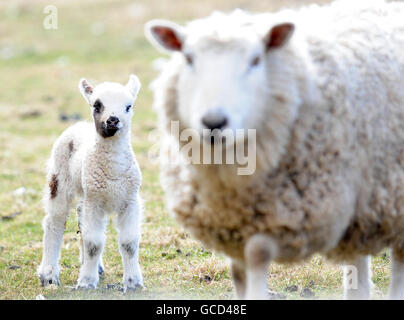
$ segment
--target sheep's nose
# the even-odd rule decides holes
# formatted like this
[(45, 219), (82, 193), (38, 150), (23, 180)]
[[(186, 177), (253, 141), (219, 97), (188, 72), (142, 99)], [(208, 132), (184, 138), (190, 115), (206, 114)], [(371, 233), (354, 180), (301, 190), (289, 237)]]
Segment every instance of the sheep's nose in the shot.
[(115, 126), (120, 122), (119, 118), (112, 116), (111, 117), (110, 116), (106, 122), (108, 126)]
[(206, 115), (202, 117), (202, 123), (206, 128), (211, 130), (218, 129), (222, 129), (228, 124), (228, 120), (226, 116), (220, 113), (215, 112), (211, 112), (206, 114)]

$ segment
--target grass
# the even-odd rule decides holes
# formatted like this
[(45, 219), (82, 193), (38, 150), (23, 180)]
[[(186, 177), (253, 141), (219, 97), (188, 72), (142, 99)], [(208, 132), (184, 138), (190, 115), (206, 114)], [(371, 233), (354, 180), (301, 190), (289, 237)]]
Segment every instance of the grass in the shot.
[[(131, 1), (125, 0), (77, 1), (52, 1), (58, 9), (59, 30), (46, 30), (42, 27), (43, 9), (48, 3), (44, 1), (19, 0), (0, 4), (0, 216), (6, 216), (16, 212), (22, 213), (9, 220), (0, 219), (0, 299), (33, 299), (40, 294), (49, 299), (147, 299), (169, 298), (228, 299), (234, 296), (228, 267), (224, 256), (205, 249), (188, 235), (167, 213), (158, 179), (158, 168), (148, 158), (148, 152), (153, 143), (149, 136), (155, 129), (156, 117), (152, 109), (152, 96), (147, 86), (156, 75), (152, 68), (152, 61), (160, 55), (148, 44), (143, 35), (143, 25), (148, 19), (162, 17), (180, 22), (207, 15), (214, 9), (229, 11), (236, 7), (257, 11), (270, 11), (287, 4), (294, 6), (308, 1), (246, 1), (242, 0), (204, 1)], [(41, 200), (45, 177), (45, 164), (56, 137), (73, 122), (60, 122), (60, 114), (78, 114), (84, 119), (90, 119), (90, 111), (77, 89), (78, 80), (83, 76), (100, 82), (104, 80), (126, 82), (131, 72), (137, 73), (144, 85), (138, 99), (132, 129), (133, 146), (144, 176), (142, 194), (146, 201), (146, 208), (140, 252), (140, 260), (147, 288), (144, 292), (132, 295), (123, 295), (117, 288), (106, 290), (107, 285), (119, 283), (122, 277), (122, 263), (117, 249), (116, 232), (110, 223), (104, 257), (106, 273), (95, 292), (79, 292), (72, 290), (78, 277), (79, 267), (79, 244), (77, 232), (76, 214), (72, 211), (67, 224), (61, 256), (61, 287), (40, 288), (35, 271), (41, 259), (42, 237), (41, 222), (44, 216)], [(338, 298), (341, 294), (341, 268), (317, 256), (303, 264), (291, 266), (272, 265), (269, 285), (273, 290), (283, 293), (288, 299), (300, 298), (299, 293), (304, 287), (310, 287), (319, 298)], [(389, 280), (388, 255), (374, 258), (373, 270), (377, 296), (385, 293)], [(284, 288), (295, 284), (300, 289), (294, 293), (286, 293)], [(15, 195), (14, 190), (25, 187), (25, 194)]]

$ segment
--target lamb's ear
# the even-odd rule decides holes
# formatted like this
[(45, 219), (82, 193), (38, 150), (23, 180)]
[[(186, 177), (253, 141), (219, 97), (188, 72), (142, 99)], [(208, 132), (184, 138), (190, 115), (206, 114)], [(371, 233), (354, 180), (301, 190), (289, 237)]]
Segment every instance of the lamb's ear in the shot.
[(294, 32), (295, 27), (293, 23), (282, 23), (274, 26), (271, 29), (267, 35), (264, 39), (265, 45), (267, 50), (273, 49), (275, 48), (279, 48), (285, 45), (289, 40), (293, 34)]
[(129, 80), (126, 86), (133, 96), (134, 99), (136, 99), (141, 87), (141, 85), (140, 81), (136, 75), (131, 74), (129, 78)]
[(87, 102), (91, 105), (91, 101), (90, 98), (93, 93), (93, 87), (85, 78), (81, 78), (79, 82), (79, 89), (81, 93)]
[(172, 22), (163, 20), (152, 20), (145, 24), (145, 34), (148, 40), (158, 49), (162, 50), (166, 52), (180, 51), (182, 50), (183, 42), (185, 37), (184, 28)]

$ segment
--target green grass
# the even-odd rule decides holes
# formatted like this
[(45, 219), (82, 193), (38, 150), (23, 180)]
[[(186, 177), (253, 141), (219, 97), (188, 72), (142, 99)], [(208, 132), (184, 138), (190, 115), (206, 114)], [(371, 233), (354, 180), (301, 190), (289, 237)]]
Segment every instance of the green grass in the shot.
[[(158, 179), (158, 167), (148, 160), (148, 151), (153, 143), (148, 136), (156, 128), (156, 117), (152, 109), (152, 95), (147, 85), (156, 75), (151, 62), (160, 55), (148, 44), (143, 35), (143, 25), (149, 19), (162, 17), (180, 22), (207, 15), (214, 9), (229, 10), (238, 7), (255, 11), (275, 10), (282, 4), (296, 5), (305, 1), (246, 1), (242, 0), (204, 1), (153, 1), (106, 0), (82, 2), (77, 0), (52, 2), (58, 7), (59, 30), (46, 30), (42, 27), (43, 9), (49, 3), (45, 1), (20, 0), (0, 3), (0, 217), (16, 212), (22, 213), (9, 221), (0, 219), (0, 299), (33, 299), (40, 294), (49, 299), (128, 299), (173, 298), (228, 299), (234, 296), (228, 267), (224, 256), (205, 249), (188, 235), (167, 213)], [(61, 287), (40, 288), (35, 271), (41, 259), (42, 221), (44, 214), (41, 202), (43, 187), (45, 183), (45, 165), (53, 143), (60, 133), (71, 124), (59, 120), (60, 113), (79, 114), (90, 121), (90, 111), (77, 89), (78, 80), (82, 77), (90, 79), (126, 82), (130, 73), (137, 73), (144, 85), (137, 102), (132, 128), (133, 146), (142, 170), (144, 179), (141, 191), (146, 203), (142, 240), (140, 250), (140, 261), (147, 288), (144, 292), (132, 295), (124, 295), (117, 289), (106, 290), (106, 285), (121, 282), (122, 266), (116, 243), (116, 231), (110, 223), (104, 257), (106, 273), (95, 292), (79, 292), (72, 290), (78, 277), (79, 267), (79, 238), (77, 234), (77, 215), (72, 211), (67, 224), (61, 256)], [(299, 298), (300, 289), (310, 286), (319, 298), (337, 298), (341, 296), (341, 269), (316, 256), (311, 261), (295, 266), (272, 265), (268, 285), (274, 290), (286, 294), (289, 299)], [(389, 277), (388, 258), (380, 256), (374, 259), (374, 278), (377, 296), (386, 292)], [(285, 293), (285, 288), (293, 284), (299, 285), (298, 293)], [(27, 189), (25, 195), (17, 196), (12, 193), (21, 186)], [(92, 30), (101, 26), (105, 30), (97, 36)], [(30, 117), (26, 114), (33, 111), (38, 113), (36, 117)], [(9, 269), (16, 265), (21, 268)], [(7, 52), (11, 52), (6, 60)]]

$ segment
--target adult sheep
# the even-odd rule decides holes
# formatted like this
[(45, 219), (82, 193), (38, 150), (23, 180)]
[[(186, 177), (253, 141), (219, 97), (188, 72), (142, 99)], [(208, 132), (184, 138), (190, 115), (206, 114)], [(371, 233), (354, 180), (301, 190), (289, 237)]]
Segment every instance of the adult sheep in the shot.
[[(341, 1), (324, 7), (312, 6), (295, 11), (287, 10), (272, 14), (251, 15), (238, 11), (228, 15), (217, 13), (182, 27), (171, 22), (154, 20), (146, 25), (146, 34), (152, 43), (173, 54), (155, 84), (155, 103), (165, 137), (164, 150), (169, 154), (177, 152), (175, 147), (186, 143), (170, 134), (171, 124), (177, 121), (180, 132), (191, 128), (200, 134), (203, 129), (256, 129), (257, 168), (253, 175), (237, 175), (239, 165), (201, 164), (168, 161), (162, 167), (162, 182), (166, 195), (168, 208), (187, 229), (205, 245), (224, 253), (231, 258), (231, 266), (236, 292), (240, 298), (266, 298), (265, 276), (270, 262), (297, 262), (319, 252), (331, 259), (356, 266), (358, 273), (358, 288), (345, 287), (345, 297), (365, 299), (370, 297), (369, 257), (386, 247), (392, 248), (392, 276), (389, 295), (391, 299), (404, 299), (404, 24), (404, 3)], [(211, 140), (205, 138), (200, 145), (210, 145)], [(250, 142), (246, 139), (235, 144)]]

